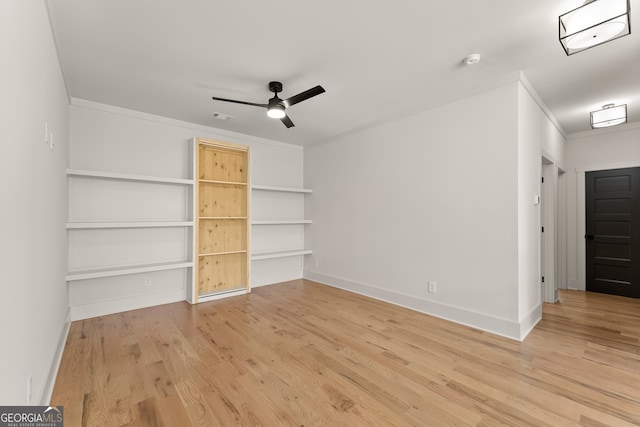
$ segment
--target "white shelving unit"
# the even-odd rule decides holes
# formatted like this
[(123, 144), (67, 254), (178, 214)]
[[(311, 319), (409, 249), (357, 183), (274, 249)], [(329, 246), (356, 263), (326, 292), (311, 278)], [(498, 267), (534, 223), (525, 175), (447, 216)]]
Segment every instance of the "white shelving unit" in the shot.
[(303, 193), (309, 194), (313, 191), (310, 189), (293, 188), (287, 187), (266, 186), (260, 185), (252, 185), (252, 189), (255, 190), (273, 191), (280, 192)]
[(312, 254), (311, 250), (300, 249), (302, 250), (281, 251), (267, 252), (253, 252), (251, 259), (252, 261), (272, 259), (280, 258), (297, 256), (302, 255)]
[[(194, 183), (194, 179), (182, 179), (99, 171), (94, 171), (75, 169), (67, 169), (67, 174), (71, 180), (82, 179), (88, 179), (94, 181), (94, 185), (102, 185), (97, 181), (117, 181), (158, 186), (181, 186), (187, 188), (185, 200), (185, 220), (179, 221), (139, 220), (134, 221), (118, 220), (99, 220), (102, 218), (84, 218), (80, 221), (67, 222), (66, 228), (71, 232), (91, 232), (91, 230), (175, 228), (184, 228), (189, 230), (195, 225), (187, 206), (191, 205)], [(72, 268), (67, 275), (67, 281), (76, 281), (158, 271), (181, 268), (193, 268), (192, 256), (188, 256), (185, 260), (173, 262), (148, 263), (130, 264), (117, 267), (110, 266), (97, 268)], [(77, 191), (82, 195), (87, 193), (87, 186)], [(117, 188), (110, 189), (106, 194), (117, 193)], [(186, 233), (190, 242), (191, 231)], [(128, 207), (119, 206), (123, 211)], [(72, 190), (70, 198), (75, 195)]]
[(67, 176), (79, 177), (103, 179), (108, 179), (128, 181), (133, 181), (184, 185), (193, 185), (194, 181), (191, 179), (185, 179), (161, 177), (138, 175), (113, 172), (94, 171), (74, 169), (67, 169)]
[(256, 221), (252, 221), (252, 225), (286, 225), (307, 224), (311, 224), (313, 220), (307, 220), (302, 219), (298, 220), (276, 220)]
[(175, 227), (190, 227), (194, 225), (193, 221), (157, 221), (143, 222), (122, 222), (115, 221), (111, 222), (77, 222), (67, 223), (66, 229), (99, 229), (122, 228), (152, 228)]
[(189, 268), (193, 267), (193, 262), (189, 261), (183, 262), (173, 262), (136, 265), (128, 267), (122, 267), (85, 270), (70, 271), (66, 277), (66, 281), (75, 281), (126, 275), (161, 271), (184, 268)]
[(69, 238), (69, 269), (66, 277), (70, 291), (71, 316), (73, 320), (101, 315), (157, 303), (175, 301), (194, 280), (193, 239), (193, 204), (194, 186), (193, 171), (189, 169), (182, 170), (190, 178), (181, 178), (70, 168), (67, 172), (69, 187), (69, 221), (66, 226)]
[(252, 280), (255, 286), (301, 277), (303, 268), (304, 256), (312, 253), (311, 249), (305, 247), (304, 242), (305, 226), (313, 222), (309, 219), (304, 219), (304, 206), (305, 196), (312, 194), (312, 189), (259, 185), (252, 185), (252, 218), (257, 218), (251, 221), (252, 229)]

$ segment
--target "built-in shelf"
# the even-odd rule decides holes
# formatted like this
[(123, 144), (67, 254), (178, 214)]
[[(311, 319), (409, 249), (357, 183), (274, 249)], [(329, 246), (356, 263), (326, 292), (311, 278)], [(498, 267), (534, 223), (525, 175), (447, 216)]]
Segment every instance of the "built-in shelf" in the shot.
[(228, 185), (236, 185), (245, 186), (248, 184), (244, 182), (226, 181), (216, 180), (202, 179), (198, 179), (198, 182), (203, 183), (217, 184)]
[(189, 268), (193, 267), (193, 262), (187, 261), (183, 261), (181, 262), (172, 262), (148, 264), (144, 264), (128, 266), (97, 269), (71, 271), (67, 274), (66, 279), (68, 281), (74, 281), (101, 278), (119, 276), (140, 273), (146, 273), (151, 272), (185, 268)]
[(277, 220), (273, 221), (252, 221), (251, 224), (254, 225), (281, 225), (302, 224), (311, 224), (313, 220)]
[(219, 252), (203, 253), (199, 253), (198, 255), (199, 257), (210, 256), (223, 255), (234, 254), (245, 253), (248, 251), (244, 250), (238, 250), (236, 251), (229, 251)]
[(95, 171), (75, 169), (67, 169), (67, 175), (71, 176), (91, 178), (109, 179), (116, 180), (134, 181), (143, 182), (168, 184), (189, 185), (193, 185), (194, 181), (190, 179), (186, 179), (162, 177), (140, 175), (112, 172)]
[(200, 216), (202, 217), (198, 217), (198, 219), (203, 220), (213, 220), (232, 219), (236, 219), (243, 220), (248, 218), (245, 216), (237, 216), (233, 217), (227, 216)]
[(190, 302), (196, 303), (247, 292), (250, 288), (249, 277), (250, 266), (248, 249), (250, 232), (249, 210), (249, 147), (216, 141), (196, 138), (194, 157), (194, 168), (196, 180), (192, 211), (196, 221), (193, 230), (193, 241), (195, 245), (195, 279), (186, 299)]
[(254, 190), (275, 191), (282, 192), (305, 193), (312, 193), (311, 189), (296, 188), (284, 187), (269, 186), (259, 185), (253, 185), (250, 187)]
[(271, 259), (288, 257), (312, 254), (312, 250), (297, 249), (299, 250), (272, 251), (268, 252), (254, 252), (251, 257), (252, 262), (253, 261)]
[(171, 227), (187, 227), (195, 225), (193, 221), (146, 221), (124, 222), (113, 221), (109, 222), (77, 222), (67, 223), (66, 228), (69, 229), (106, 229), (129, 228), (148, 228)]

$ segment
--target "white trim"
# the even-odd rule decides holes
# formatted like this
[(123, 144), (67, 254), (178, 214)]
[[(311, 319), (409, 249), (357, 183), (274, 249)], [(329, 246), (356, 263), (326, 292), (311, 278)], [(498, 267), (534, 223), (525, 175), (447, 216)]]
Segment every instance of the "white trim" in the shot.
[[(301, 146), (235, 132), (170, 118), (115, 106), (72, 97), (70, 101), (70, 105), (86, 108), (133, 118), (150, 121), (158, 123), (191, 130), (198, 132), (205, 132), (209, 134), (214, 134), (216, 138), (246, 145), (246, 142), (266, 144), (299, 151), (305, 149)], [(211, 139), (211, 137), (206, 138)]]
[(567, 140), (577, 139), (582, 138), (605, 134), (631, 130), (631, 129), (640, 128), (640, 122), (632, 122), (628, 123), (619, 125), (606, 128), (595, 129), (579, 132), (568, 134), (566, 137)]
[(70, 308), (68, 308), (65, 318), (65, 322), (63, 326), (56, 350), (43, 391), (40, 401), (40, 405), (45, 406), (49, 406), (54, 388), (62, 357), (71, 325), (70, 312)]
[(198, 297), (198, 303), (202, 303), (226, 298), (248, 294), (250, 291), (246, 289), (236, 290), (227, 292), (223, 292), (216, 294), (202, 296)]
[(556, 253), (558, 235), (562, 232), (558, 227), (557, 207), (558, 201), (558, 167), (553, 163), (545, 163), (545, 160), (550, 160), (543, 155), (542, 160), (542, 176), (545, 182), (541, 184), (542, 204), (542, 208), (539, 213), (541, 226), (544, 227), (544, 233), (541, 233), (540, 243), (541, 255), (541, 275), (546, 279), (542, 286), (542, 301), (549, 303), (556, 303), (558, 280), (556, 273), (559, 254)]
[(568, 235), (567, 206), (568, 201), (567, 182), (568, 174), (559, 167), (557, 170), (557, 198), (556, 213), (557, 217), (556, 240), (557, 245), (556, 250), (557, 255), (555, 260), (557, 269), (556, 274), (556, 289), (568, 289)]
[(526, 316), (520, 320), (520, 336), (519, 341), (523, 341), (526, 337), (535, 327), (542, 319), (542, 306), (543, 305), (539, 304)]
[(166, 292), (161, 292), (154, 294), (149, 294), (123, 298), (114, 300), (100, 301), (87, 304), (75, 305), (71, 307), (71, 320), (74, 321), (123, 312), (165, 304), (177, 302), (185, 302), (185, 288)]
[(304, 270), (304, 278), (327, 285), (359, 294), (433, 316), (515, 340), (520, 341), (524, 339), (523, 332), (534, 319), (530, 321), (531, 313), (527, 318), (527, 324), (492, 316), (432, 301), (409, 295), (399, 293), (348, 280)]
[(519, 79), (523, 86), (527, 91), (546, 116), (566, 140), (567, 135), (566, 133), (551, 111), (546, 105), (535, 89), (527, 78), (524, 72), (520, 71)]

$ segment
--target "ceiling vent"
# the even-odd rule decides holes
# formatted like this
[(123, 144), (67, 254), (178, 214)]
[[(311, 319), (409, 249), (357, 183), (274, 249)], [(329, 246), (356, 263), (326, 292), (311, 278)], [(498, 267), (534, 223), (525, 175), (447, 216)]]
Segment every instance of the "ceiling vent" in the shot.
[(230, 115), (217, 112), (213, 112), (211, 115), (212, 118), (221, 120), (225, 121), (229, 121), (234, 119), (235, 117)]

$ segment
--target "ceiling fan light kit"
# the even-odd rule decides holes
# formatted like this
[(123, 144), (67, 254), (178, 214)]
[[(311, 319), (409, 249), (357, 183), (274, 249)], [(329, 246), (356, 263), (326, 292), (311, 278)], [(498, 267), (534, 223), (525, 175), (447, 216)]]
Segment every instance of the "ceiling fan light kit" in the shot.
[(560, 16), (559, 21), (559, 40), (567, 56), (574, 54), (630, 34), (630, 0), (587, 0), (583, 5)]
[(276, 104), (274, 102), (274, 105), (270, 105), (267, 111), (267, 115), (272, 118), (279, 119), (281, 119), (286, 116), (285, 111), (285, 107), (281, 104), (280, 103)]
[(593, 111), (591, 113), (591, 125), (592, 129), (595, 129), (613, 126), (625, 123), (627, 122), (627, 106), (626, 104), (615, 106), (615, 104), (605, 104), (601, 110)]
[(268, 100), (268, 104), (261, 104), (243, 101), (229, 99), (216, 97), (212, 97), (213, 100), (221, 101), (266, 108), (268, 117), (281, 120), (284, 125), (288, 128), (295, 126), (286, 113), (286, 109), (296, 104), (325, 92), (324, 88), (319, 85), (291, 97), (284, 100), (278, 97), (278, 93), (282, 91), (283, 87), (282, 83), (277, 81), (273, 81), (268, 84), (269, 91), (274, 92), (274, 96)]

